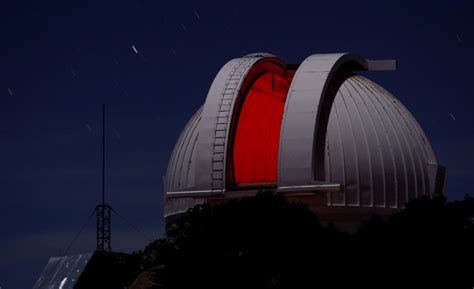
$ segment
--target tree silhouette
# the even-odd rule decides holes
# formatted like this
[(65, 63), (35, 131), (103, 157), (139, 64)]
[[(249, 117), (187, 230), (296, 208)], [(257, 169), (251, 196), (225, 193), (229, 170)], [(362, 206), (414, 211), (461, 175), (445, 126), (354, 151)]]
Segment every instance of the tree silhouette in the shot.
[(143, 268), (155, 268), (155, 288), (336, 288), (347, 287), (380, 288), (399, 287), (471, 288), (474, 284), (473, 232), (474, 200), (468, 196), (462, 201), (449, 203), (444, 197), (416, 199), (407, 204), (405, 209), (387, 219), (375, 215), (361, 226), (357, 233), (351, 235), (339, 231), (332, 225), (322, 225), (305, 204), (290, 203), (282, 196), (264, 193), (251, 198), (244, 198), (213, 206), (205, 204), (191, 209), (167, 229), (167, 237), (153, 242), (142, 253)]

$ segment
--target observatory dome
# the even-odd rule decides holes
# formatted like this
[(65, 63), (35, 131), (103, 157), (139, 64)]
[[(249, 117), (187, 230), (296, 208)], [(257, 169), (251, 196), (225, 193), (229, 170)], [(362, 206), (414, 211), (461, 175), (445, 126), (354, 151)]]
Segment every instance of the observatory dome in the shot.
[(355, 74), (359, 71), (394, 70), (397, 62), (390, 60), (368, 60), (352, 53), (311, 55), (300, 64), (288, 64), (271, 54), (257, 53), (234, 59), (225, 64), (214, 79), (204, 103), (191, 118), (179, 137), (170, 159), (165, 182), (165, 216), (169, 219), (200, 203), (207, 202), (212, 203), (238, 197), (253, 195), (260, 191), (272, 191), (283, 194), (290, 199), (307, 202), (318, 213), (335, 211), (337, 215), (351, 215), (347, 212), (390, 213), (404, 207), (408, 200), (425, 195), (443, 194), (446, 170), (438, 165), (429, 141), (419, 124), (408, 110), (392, 95), (383, 88), (365, 77)]

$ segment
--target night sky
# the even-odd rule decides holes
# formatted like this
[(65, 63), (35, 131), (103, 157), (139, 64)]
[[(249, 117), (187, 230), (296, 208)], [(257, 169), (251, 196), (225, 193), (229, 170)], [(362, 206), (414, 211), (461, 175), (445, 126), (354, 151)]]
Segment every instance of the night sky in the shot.
[[(85, 222), (100, 199), (100, 122), (101, 102), (106, 101), (108, 115), (107, 192), (109, 201), (123, 218), (113, 216), (113, 249), (124, 251), (139, 250), (153, 239), (164, 235), (162, 180), (172, 148), (181, 130), (194, 111), (203, 103), (214, 76), (226, 61), (253, 52), (271, 52), (289, 63), (299, 63), (313, 53), (356, 52), (370, 59), (396, 58), (400, 63), (398, 71), (363, 73), (399, 98), (416, 117), (430, 139), (439, 163), (448, 167), (447, 196), (452, 200), (474, 193), (474, 114), (474, 57), (474, 4), (473, 0), (453, 1), (372, 1), (281, 1), (231, 1), (195, 2), (141, 0), (119, 1), (28, 1), (6, 0), (1, 2), (0, 91), (0, 284), (1, 289), (31, 288), (50, 256), (64, 253), (70, 241)], [(68, 253), (89, 252), (95, 247), (93, 218)]]

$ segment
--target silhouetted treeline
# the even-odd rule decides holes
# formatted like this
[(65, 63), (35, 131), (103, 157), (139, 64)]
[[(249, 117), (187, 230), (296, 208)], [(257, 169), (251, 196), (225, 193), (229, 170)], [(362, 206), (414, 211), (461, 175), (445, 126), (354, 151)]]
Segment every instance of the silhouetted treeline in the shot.
[[(74, 279), (68, 281), (75, 282), (74, 289), (107, 289), (124, 288), (133, 281), (142, 272), (141, 261), (141, 256), (138, 254), (127, 254), (111, 252), (102, 252), (96, 251), (88, 262), (84, 270), (80, 275), (76, 283)], [(71, 268), (66, 264), (65, 269)], [(69, 277), (74, 275), (72, 272)]]
[(474, 288), (474, 199), (467, 196), (463, 201), (447, 202), (444, 197), (416, 199), (407, 204), (406, 209), (385, 220), (375, 215), (362, 225), (356, 234), (341, 233), (334, 226), (321, 224), (316, 216), (303, 204), (288, 203), (284, 197), (267, 194), (262, 194), (255, 197), (232, 201), (218, 206), (200, 205), (189, 211), (167, 230), (167, 237), (153, 242), (142, 253), (142, 265), (150, 271), (156, 288)]

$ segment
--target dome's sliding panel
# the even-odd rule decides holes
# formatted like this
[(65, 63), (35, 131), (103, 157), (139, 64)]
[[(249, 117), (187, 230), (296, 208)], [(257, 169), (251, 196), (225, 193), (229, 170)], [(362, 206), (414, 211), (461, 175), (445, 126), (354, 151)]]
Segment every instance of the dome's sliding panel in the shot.
[(219, 193), (224, 192), (226, 185), (226, 168), (229, 134), (232, 115), (235, 103), (247, 76), (252, 69), (255, 63), (259, 62), (266, 59), (277, 59), (267, 54), (253, 54), (247, 56), (229, 61), (218, 73), (212, 84), (203, 107), (202, 118), (198, 128), (199, 132), (198, 140), (195, 148), (196, 152), (196, 165), (199, 169), (196, 172), (195, 180), (197, 190), (208, 190), (212, 192)]

